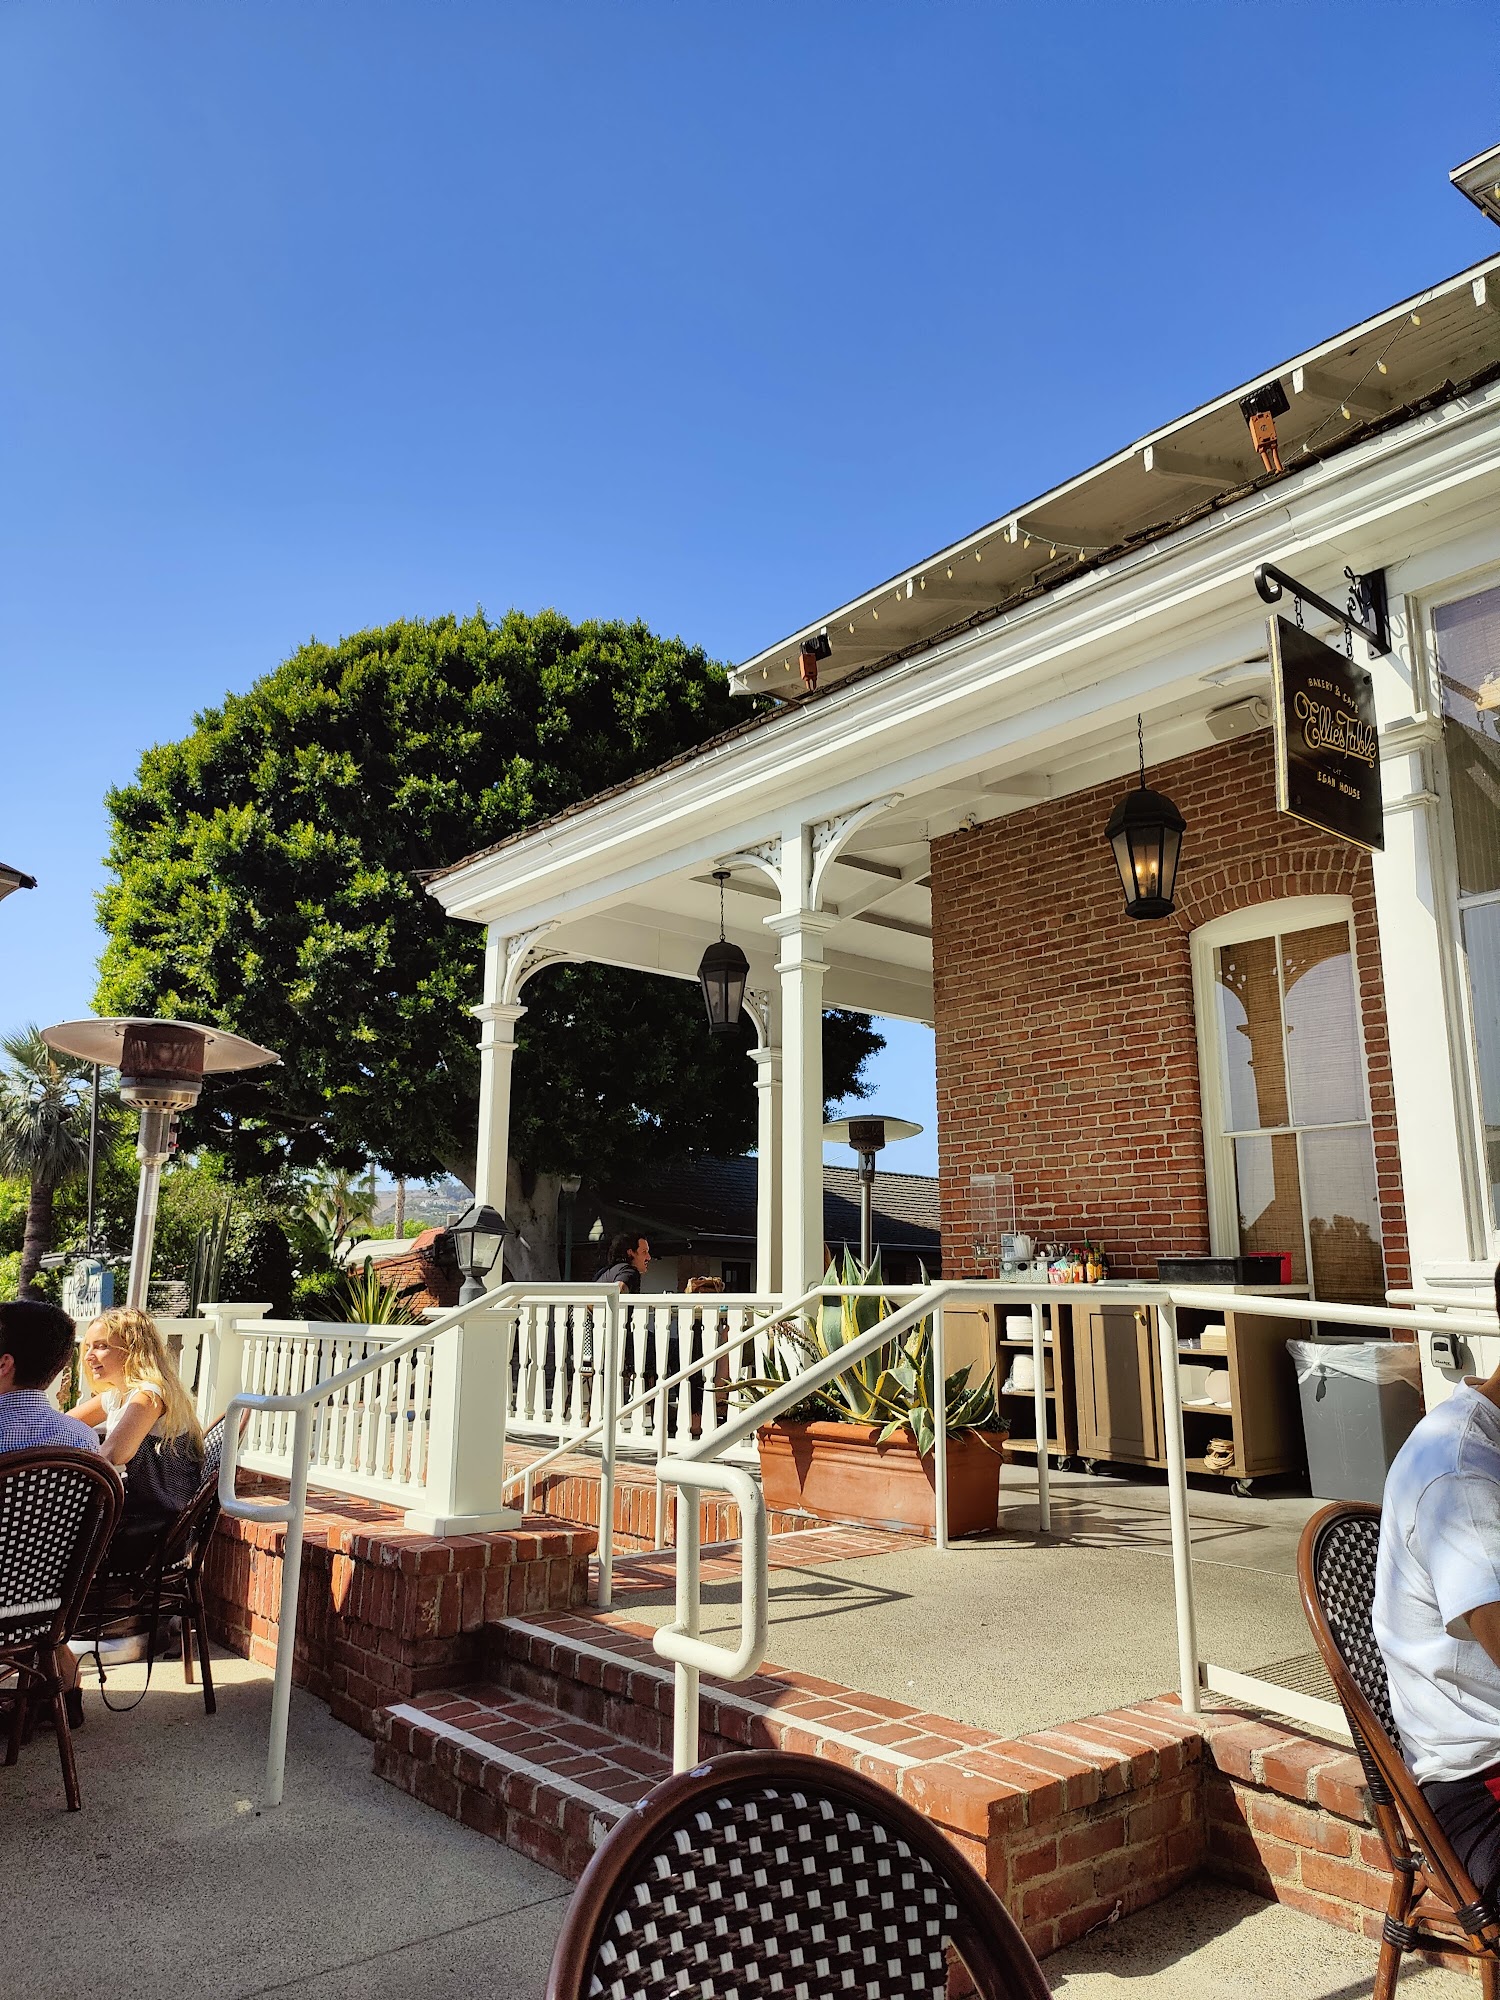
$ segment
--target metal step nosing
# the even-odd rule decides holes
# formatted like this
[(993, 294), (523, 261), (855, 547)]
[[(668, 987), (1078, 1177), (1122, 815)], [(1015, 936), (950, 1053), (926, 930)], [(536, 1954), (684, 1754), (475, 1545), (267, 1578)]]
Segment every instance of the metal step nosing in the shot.
[(387, 1712), (393, 1717), (453, 1743), (532, 1781), (544, 1781), (551, 1788), (614, 1820), (623, 1817), (626, 1807), (562, 1774), (554, 1773), (544, 1765), (533, 1763), (445, 1720), (432, 1716), (409, 1704), (391, 1705)]
[[(778, 1721), (905, 1769), (916, 1769), (924, 1760), (813, 1719), (789, 1715), (715, 1682), (708, 1697), (715, 1702), (762, 1719)], [(672, 1670), (519, 1619), (507, 1618), (495, 1622), (496, 1629), (519, 1633), (632, 1672), (641, 1672), (661, 1684), (672, 1684)]]

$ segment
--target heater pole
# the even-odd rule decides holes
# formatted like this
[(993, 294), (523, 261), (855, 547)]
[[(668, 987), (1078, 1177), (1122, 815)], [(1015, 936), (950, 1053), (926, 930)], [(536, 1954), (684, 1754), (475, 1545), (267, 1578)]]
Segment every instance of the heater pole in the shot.
[(141, 1169), (126, 1304), (145, 1311), (150, 1276), (162, 1167), (169, 1156), (172, 1113), (165, 1110), (145, 1109), (141, 1111), (139, 1136), (136, 1150)]

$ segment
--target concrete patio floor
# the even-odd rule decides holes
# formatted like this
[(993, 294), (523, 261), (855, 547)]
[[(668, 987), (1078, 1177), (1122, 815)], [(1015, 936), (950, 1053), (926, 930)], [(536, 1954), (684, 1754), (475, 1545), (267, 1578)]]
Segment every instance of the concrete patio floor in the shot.
[[(1170, 1530), (1165, 1485), (1159, 1480), (1053, 1474), (1051, 1535), (1038, 1534), (1034, 1471), (1007, 1467), (1002, 1487), (1002, 1527), (997, 1535), (955, 1542), (944, 1555), (923, 1542), (850, 1562), (819, 1562), (814, 1533), (803, 1564), (772, 1570), (768, 1658), (778, 1666), (820, 1675), (1007, 1735), (1023, 1734), (1176, 1689), (1178, 1675)], [(1303, 1496), (1236, 1498), (1223, 1488), (1193, 1491), (1192, 1524), (1200, 1656), (1226, 1668), (1250, 1671), (1313, 1651), (1295, 1581), (1296, 1547), (1303, 1523), (1323, 1503)], [(738, 1584), (716, 1580), (704, 1585), (704, 1634), (728, 1634), (738, 1623)], [(623, 1590), (619, 1608), (645, 1623), (668, 1623), (674, 1598), (666, 1580), (658, 1590)]]
[[(19, 2000), (71, 2000), (104, 1991), (114, 2000), (170, 2000), (207, 1990), (228, 2000), (470, 2000), (478, 1992), (538, 2000), (571, 1886), (373, 1778), (368, 1744), (303, 1695), (294, 1696), (287, 1800), (276, 1812), (256, 1810), (269, 1704), (269, 1674), (232, 1657), (220, 1660), (221, 1712), (211, 1720), (169, 1667), (133, 1714), (110, 1715), (90, 1693), (87, 1726), (77, 1739), (84, 1810), (65, 1813), (52, 1740), (38, 1738), (0, 1779), (0, 1860), (7, 1891), (1, 1990)], [(1158, 2000), (1356, 2000), (1372, 1990), (1375, 1948), (1306, 1916), (1203, 1881), (1164, 1904), (1097, 1933), (1045, 1962), (1048, 1981), (1068, 2000), (1112, 2000), (1128, 1982)], [(1460, 2000), (1468, 1982), (1414, 1963), (1402, 1975), (1401, 1989)], [(111, 1677), (114, 1699), (140, 1686), (144, 1670), (127, 1667)]]

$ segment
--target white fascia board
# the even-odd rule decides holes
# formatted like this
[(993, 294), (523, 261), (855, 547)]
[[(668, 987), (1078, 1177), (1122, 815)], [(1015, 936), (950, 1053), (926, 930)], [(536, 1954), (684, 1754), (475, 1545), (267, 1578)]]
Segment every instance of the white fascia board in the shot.
[[(1136, 440), (1032, 500), (995, 518), (963, 539), (905, 567), (850, 601), (797, 627), (793, 633), (743, 661), (730, 672), (737, 692), (746, 692), (750, 675), (796, 648), (802, 636), (859, 618), (896, 588), (987, 543), (1012, 524), (1024, 521), (1040, 539), (1035, 519), (1049, 515), (1066, 522), (1068, 499), (1108, 472), (1129, 463), (1151, 447), (1168, 446), (1188, 428), (1299, 369), (1316, 373), (1319, 362), (1338, 358), (1351, 345), (1462, 288), (1487, 279), (1500, 286), (1500, 255), (1482, 260), (1240, 384)], [(1245, 478), (1253, 477), (1254, 465), (1246, 465)]]
[(877, 795), (1039, 752), (1076, 717), (1159, 703), (1232, 657), (1235, 643), (1263, 632), (1264, 611), (1250, 589), (1253, 569), (1263, 559), (1302, 569), (1309, 585), (1339, 594), (1323, 569), (1388, 565), (1445, 533), (1465, 514), (1494, 508), (1500, 489), (1500, 384), (1421, 415), (1258, 494), (890, 669), (793, 710), (688, 762), (463, 867), (432, 884), (431, 891), (453, 917), (520, 930), (535, 922), (603, 907), (671, 872), (701, 867), (803, 819), (829, 817)]

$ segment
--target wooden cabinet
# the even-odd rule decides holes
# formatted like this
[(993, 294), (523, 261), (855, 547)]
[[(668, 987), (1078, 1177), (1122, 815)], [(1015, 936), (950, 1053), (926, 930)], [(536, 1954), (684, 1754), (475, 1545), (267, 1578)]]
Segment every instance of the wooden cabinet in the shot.
[[(1204, 1365), (1228, 1374), (1228, 1402), (1183, 1390), (1184, 1444), (1188, 1471), (1220, 1476), (1245, 1491), (1253, 1478), (1302, 1469), (1305, 1461), (1294, 1371), (1285, 1343), (1308, 1335), (1307, 1324), (1255, 1314), (1253, 1295), (1224, 1311), (1225, 1346), (1206, 1350), (1199, 1345), (1205, 1324), (1218, 1323), (1210, 1313), (1183, 1308), (1178, 1314), (1179, 1368)], [(1083, 1459), (1163, 1468), (1167, 1460), (1156, 1313), (1150, 1308), (1080, 1305), (1073, 1307), (1073, 1373), (1076, 1387), (1078, 1450)], [(1215, 1440), (1227, 1440), (1233, 1448), (1230, 1461), (1205, 1462)]]
[(1153, 1465), (1163, 1462), (1160, 1405), (1152, 1317), (1146, 1309), (1123, 1306), (1072, 1310), (1074, 1363), (1078, 1389), (1078, 1449), (1085, 1458)]
[[(965, 1363), (971, 1366), (970, 1382), (976, 1385), (993, 1370), (998, 1408), (1009, 1427), (1007, 1450), (1009, 1455), (1034, 1457), (1037, 1449), (1035, 1389), (1007, 1387), (1016, 1355), (1032, 1358), (1032, 1339), (1011, 1336), (1005, 1329), (1006, 1309), (987, 1304), (948, 1306), (944, 1315), (945, 1366), (950, 1375)], [(1056, 1460), (1071, 1458), (1078, 1453), (1074, 1359), (1067, 1308), (1044, 1306), (1044, 1324), (1051, 1378), (1046, 1397), (1048, 1456)], [(1014, 1308), (1029, 1319), (1029, 1306)]]

